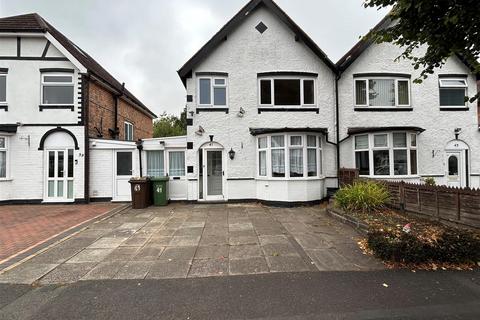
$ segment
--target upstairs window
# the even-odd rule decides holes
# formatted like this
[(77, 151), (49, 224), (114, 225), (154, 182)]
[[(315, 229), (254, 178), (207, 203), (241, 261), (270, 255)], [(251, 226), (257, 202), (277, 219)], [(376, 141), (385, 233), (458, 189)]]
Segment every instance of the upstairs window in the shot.
[(267, 106), (311, 106), (315, 105), (315, 79), (294, 79), (288, 78), (269, 79), (263, 78), (259, 80), (259, 99), (260, 105)]
[(467, 90), (468, 87), (466, 79), (443, 78), (439, 79), (439, 83), (440, 107), (465, 107), (466, 103), (465, 99), (468, 95)]
[(6, 83), (7, 75), (3, 73), (0, 73), (0, 104), (5, 104), (7, 103), (6, 96)]
[(128, 122), (124, 122), (124, 135), (125, 141), (132, 141), (134, 140), (134, 136), (133, 132), (134, 128), (133, 124)]
[(355, 107), (372, 107), (381, 108), (406, 107), (410, 106), (410, 79), (383, 78), (361, 79), (355, 78)]
[(42, 79), (41, 83), (42, 87), (41, 94), (42, 92), (42, 105), (74, 105), (74, 84), (73, 80), (74, 78), (72, 74), (64, 73), (46, 73), (42, 75)]
[(203, 77), (199, 79), (199, 105), (206, 105), (218, 107), (227, 107), (227, 78), (209, 78)]

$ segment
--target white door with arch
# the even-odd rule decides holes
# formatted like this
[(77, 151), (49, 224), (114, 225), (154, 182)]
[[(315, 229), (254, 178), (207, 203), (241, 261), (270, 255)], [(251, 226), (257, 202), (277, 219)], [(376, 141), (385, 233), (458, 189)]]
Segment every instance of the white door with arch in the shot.
[(468, 147), (463, 141), (455, 140), (448, 143), (446, 150), (446, 157), (445, 161), (446, 167), (446, 182), (448, 186), (453, 187), (457, 187), (462, 188), (468, 186)]
[(131, 189), (129, 181), (134, 175), (135, 162), (134, 154), (135, 150), (114, 150), (114, 167), (113, 196), (112, 201), (122, 202), (131, 201)]
[(226, 200), (225, 191), (226, 180), (225, 177), (225, 165), (226, 161), (225, 157), (224, 148), (220, 145), (216, 143), (209, 143), (201, 148), (199, 151), (199, 200), (208, 201), (222, 201)]

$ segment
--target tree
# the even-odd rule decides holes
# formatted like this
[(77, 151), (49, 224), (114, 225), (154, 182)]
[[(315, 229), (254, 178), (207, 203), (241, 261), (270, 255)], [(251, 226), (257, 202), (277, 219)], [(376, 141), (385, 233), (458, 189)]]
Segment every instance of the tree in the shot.
[(161, 137), (165, 137), (186, 135), (186, 109), (184, 109), (179, 118), (174, 115), (169, 115), (165, 112), (161, 115), (159, 119), (154, 122), (153, 127), (153, 136), (156, 138)]
[[(470, 67), (474, 73), (480, 74), (480, 5), (479, 0), (365, 0), (364, 6), (381, 8), (393, 6), (389, 16), (394, 23), (383, 29), (376, 30), (368, 35), (377, 43), (388, 42), (404, 47), (404, 51), (397, 59), (403, 58), (411, 60), (414, 68), (422, 70), (420, 76), (413, 81), (420, 83), (435, 71), (434, 69), (443, 66), (449, 57), (456, 55), (465, 61)], [(427, 49), (419, 55), (416, 49), (425, 45)], [(470, 99), (472, 103), (480, 95), (478, 94)]]

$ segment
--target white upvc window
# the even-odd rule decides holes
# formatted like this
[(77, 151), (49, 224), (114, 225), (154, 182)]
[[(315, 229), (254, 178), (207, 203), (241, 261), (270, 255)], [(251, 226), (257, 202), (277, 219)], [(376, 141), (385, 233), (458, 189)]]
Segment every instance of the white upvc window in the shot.
[(464, 107), (466, 106), (466, 101), (465, 99), (468, 95), (468, 85), (466, 79), (461, 79), (451, 77), (453, 78), (443, 78), (439, 79), (439, 86), (440, 106), (441, 108), (449, 107), (453, 108)]
[(361, 176), (392, 177), (418, 175), (417, 162), (417, 134), (406, 132), (386, 132), (382, 133), (359, 134), (354, 137), (354, 142), (355, 164)]
[(9, 178), (8, 177), (9, 171), (8, 165), (9, 167), (9, 163), (8, 156), (9, 156), (8, 151), (8, 137), (4, 136), (0, 136), (0, 180)]
[(354, 103), (356, 107), (392, 108), (397, 107), (407, 107), (411, 106), (410, 80), (406, 78), (375, 77), (373, 78), (354, 78)]
[(134, 139), (134, 127), (132, 123), (128, 122), (124, 122), (124, 140), (127, 141), (133, 141)]
[(198, 104), (201, 106), (224, 107), (227, 107), (227, 99), (228, 95), (227, 86), (227, 77), (207, 77), (203, 76), (198, 79)]
[(259, 178), (280, 179), (292, 179), (319, 178), (322, 172), (321, 165), (322, 152), (321, 147), (321, 136), (315, 134), (293, 133), (291, 134), (274, 134), (264, 135), (257, 137), (257, 175)]
[(284, 107), (316, 106), (316, 80), (312, 77), (301, 77), (297, 78), (291, 77), (278, 76), (273, 78), (266, 78), (262, 77), (258, 79), (259, 106)]
[(146, 153), (147, 172), (147, 176), (152, 177), (160, 177), (165, 176), (165, 154), (164, 150), (147, 150)]
[(183, 151), (168, 151), (168, 175), (171, 177), (184, 177), (185, 175), (186, 170), (185, 163), (185, 152)]
[(1, 73), (0, 71), (0, 105), (6, 105), (7, 103), (7, 74), (5, 73)]
[(41, 75), (41, 105), (48, 105), (69, 106), (74, 105), (74, 75), (71, 73), (52, 73), (48, 72)]

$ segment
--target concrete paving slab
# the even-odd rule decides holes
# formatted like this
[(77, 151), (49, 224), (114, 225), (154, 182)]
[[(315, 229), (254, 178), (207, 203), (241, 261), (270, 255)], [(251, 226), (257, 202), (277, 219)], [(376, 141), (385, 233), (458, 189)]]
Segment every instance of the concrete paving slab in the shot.
[(199, 245), (202, 246), (221, 245), (226, 245), (229, 243), (228, 240), (228, 236), (224, 235), (225, 236), (214, 236), (206, 235), (204, 234), (201, 238)]
[(295, 234), (294, 237), (297, 242), (305, 249), (325, 249), (330, 248), (333, 246), (331, 243), (327, 242), (319, 236), (318, 235), (300, 234)]
[(174, 234), (174, 236), (201, 236), (203, 232), (203, 228), (201, 227), (191, 227), (193, 228), (187, 227), (189, 228), (181, 228), (177, 230)]
[(134, 258), (137, 254), (140, 248), (136, 247), (119, 247), (114, 250), (107, 256), (103, 260), (104, 262), (119, 261), (127, 261), (134, 260)]
[(171, 236), (153, 236), (149, 239), (148, 244), (150, 244), (160, 246), (168, 246), (171, 241), (173, 237)]
[(0, 274), (0, 283), (8, 283), (27, 284), (31, 284), (52, 270), (58, 266), (58, 264), (43, 264), (25, 263), (11, 270), (4, 273)]
[(229, 254), (229, 246), (225, 245), (221, 246), (199, 246), (196, 251), (194, 258), (195, 259), (215, 259), (228, 258)]
[(138, 236), (137, 234), (122, 243), (121, 244), (122, 247), (141, 247), (147, 243), (149, 241), (150, 237), (151, 236)]
[(230, 249), (229, 258), (232, 259), (243, 259), (253, 257), (259, 257), (263, 256), (263, 253), (260, 246), (256, 244), (254, 245), (245, 245), (231, 246)]
[(150, 261), (143, 261), (139, 262), (129, 262), (120, 268), (116, 275), (115, 274), (114, 279), (144, 279), (148, 273), (154, 262)]
[(160, 254), (159, 260), (192, 260), (194, 256), (197, 249), (197, 247), (195, 246), (192, 246), (188, 247), (167, 247), (161, 255)]
[(180, 228), (201, 228), (203, 229), (205, 225), (205, 222), (203, 221), (187, 221), (183, 223)]
[(147, 244), (147, 245), (141, 248), (134, 257), (133, 260), (136, 261), (156, 261), (160, 255), (161, 255), (165, 248), (165, 247), (157, 245)]
[(147, 222), (128, 222), (123, 224), (119, 227), (117, 228), (120, 230), (134, 230), (136, 231), (143, 227), (146, 223)]
[(242, 223), (237, 223), (229, 224), (229, 230), (230, 232), (235, 231), (244, 231), (253, 230), (253, 224), (250, 222), (246, 222)]
[(81, 248), (65, 248), (57, 246), (48, 250), (45, 252), (40, 254), (29, 260), (29, 263), (34, 263), (55, 264), (60, 264), (66, 261), (82, 250)]
[(288, 239), (285, 235), (261, 235), (263, 236), (259, 236), (260, 243), (261, 245), (276, 244), (288, 244), (290, 243)]
[(149, 272), (146, 277), (148, 279), (156, 279), (179, 278), (186, 278), (191, 266), (191, 260), (173, 260), (171, 261), (158, 261), (153, 264)]
[(59, 244), (57, 247), (66, 248), (77, 248), (82, 249), (89, 246), (90, 245), (95, 242), (95, 239), (89, 238), (82, 238), (80, 233), (79, 235), (65, 241)]
[(156, 230), (152, 235), (152, 237), (160, 237), (165, 236), (163, 237), (173, 236), (176, 231), (177, 230), (171, 229), (158, 229), (160, 230)]
[(229, 236), (232, 237), (257, 237), (257, 234), (254, 229), (250, 230), (234, 231), (229, 231)]
[(113, 252), (114, 248), (110, 248), (106, 249), (86, 249), (82, 251), (66, 262), (69, 263), (74, 263), (95, 262), (99, 262), (105, 259), (109, 254)]
[(229, 274), (232, 275), (259, 274), (262, 273), (267, 273), (269, 270), (265, 258), (261, 257), (254, 257), (250, 258), (244, 259), (229, 260)]
[(169, 246), (197, 246), (200, 240), (200, 236), (173, 236), (172, 240), (170, 241)]
[(228, 259), (210, 259), (208, 260), (193, 260), (192, 266), (188, 275), (189, 278), (194, 277), (199, 277), (220, 276), (224, 276), (228, 275)]
[(98, 264), (93, 268), (85, 275), (80, 280), (102, 280), (113, 279), (118, 272), (126, 263), (125, 261), (112, 261), (108, 262), (102, 262)]
[(265, 256), (299, 256), (299, 254), (297, 251), (291, 244), (287, 243), (271, 243), (273, 244), (268, 244), (261, 246), (262, 249), (265, 254)]
[(257, 237), (249, 236), (233, 236), (229, 237), (229, 244), (233, 246), (239, 245), (252, 244), (258, 244), (259, 241)]
[(105, 238), (101, 238), (93, 243), (89, 246), (88, 245), (87, 249), (101, 249), (116, 248), (118, 247), (129, 238), (125, 237), (122, 237), (124, 238), (118, 237), (103, 237)]
[(98, 263), (79, 263), (77, 264), (62, 264), (57, 267), (43, 277), (39, 280), (40, 284), (44, 285), (51, 284), (56, 284), (73, 283), (78, 281), (90, 271)]
[(292, 256), (266, 256), (267, 262), (269, 266), (270, 272), (297, 272), (308, 271), (309, 268), (304, 261), (300, 257)]

